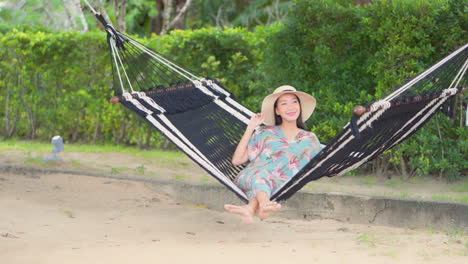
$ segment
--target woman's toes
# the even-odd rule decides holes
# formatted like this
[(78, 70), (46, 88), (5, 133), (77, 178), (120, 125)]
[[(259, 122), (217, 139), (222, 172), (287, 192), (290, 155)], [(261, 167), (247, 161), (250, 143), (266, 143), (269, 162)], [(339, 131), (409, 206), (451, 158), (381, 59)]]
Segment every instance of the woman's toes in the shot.
[(259, 207), (259, 210), (258, 215), (261, 219), (265, 219), (268, 218), (270, 213), (281, 209), (281, 204), (280, 204), (276, 202), (268, 202), (263, 204), (262, 203)]

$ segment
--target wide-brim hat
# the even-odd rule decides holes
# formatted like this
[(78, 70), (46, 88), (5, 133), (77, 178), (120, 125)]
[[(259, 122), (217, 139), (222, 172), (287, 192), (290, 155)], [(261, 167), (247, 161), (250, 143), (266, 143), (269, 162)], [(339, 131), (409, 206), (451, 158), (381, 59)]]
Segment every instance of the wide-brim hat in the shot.
[(301, 106), (302, 121), (305, 122), (313, 113), (316, 106), (316, 99), (312, 96), (304, 92), (298, 91), (292, 86), (288, 85), (284, 85), (275, 89), (273, 93), (265, 97), (262, 104), (262, 108), (261, 112), (265, 118), (264, 123), (267, 125), (275, 125), (275, 113), (274, 104), (279, 97), (285, 94), (294, 94), (299, 98)]

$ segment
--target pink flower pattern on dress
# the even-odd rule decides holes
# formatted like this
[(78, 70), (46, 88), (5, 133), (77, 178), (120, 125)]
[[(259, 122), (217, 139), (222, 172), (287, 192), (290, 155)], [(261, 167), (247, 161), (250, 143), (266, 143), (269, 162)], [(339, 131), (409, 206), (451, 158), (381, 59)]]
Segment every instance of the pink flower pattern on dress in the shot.
[(288, 180), (307, 164), (311, 159), (321, 151), (321, 146), (319, 141), (314, 133), (302, 130), (298, 134), (293, 141), (289, 142), (279, 126), (267, 126), (265, 127), (259, 127), (252, 136), (249, 142), (247, 152), (248, 150), (249, 163), (239, 174), (234, 182), (245, 192), (249, 199), (254, 198), (258, 192), (263, 191), (270, 196)]

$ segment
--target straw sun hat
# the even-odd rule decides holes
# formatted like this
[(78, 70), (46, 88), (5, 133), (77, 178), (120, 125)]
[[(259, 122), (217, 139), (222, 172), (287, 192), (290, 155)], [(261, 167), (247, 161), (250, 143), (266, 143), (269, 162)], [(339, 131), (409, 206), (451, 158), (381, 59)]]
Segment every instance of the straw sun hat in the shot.
[(316, 104), (316, 99), (312, 96), (306, 93), (297, 90), (292, 86), (288, 85), (284, 85), (279, 87), (271, 94), (265, 97), (262, 104), (262, 108), (261, 112), (265, 118), (264, 123), (268, 125), (275, 125), (275, 113), (274, 104), (277, 99), (281, 96), (285, 94), (294, 94), (299, 98), (301, 106), (302, 120), (304, 122), (311, 116), (315, 108)]

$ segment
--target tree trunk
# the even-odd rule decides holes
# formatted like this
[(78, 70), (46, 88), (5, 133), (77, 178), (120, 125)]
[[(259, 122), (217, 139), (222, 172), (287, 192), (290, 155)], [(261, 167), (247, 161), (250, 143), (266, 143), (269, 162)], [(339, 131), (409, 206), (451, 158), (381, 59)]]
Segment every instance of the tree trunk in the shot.
[(146, 144), (145, 148), (148, 149), (150, 148), (151, 144), (151, 139), (153, 132), (153, 128), (148, 126), (149, 127), (148, 131), (146, 135), (146, 142), (145, 146)]
[[(115, 20), (115, 27), (120, 31), (125, 32), (126, 30), (126, 19), (125, 21), (126, 13), (126, 8), (128, 1), (129, 0), (115, 0), (111, 3), (114, 7), (115, 15), (116, 22)], [(98, 8), (99, 11), (104, 18), (109, 24), (113, 24), (113, 23), (108, 14), (104, 5), (103, 0), (98, 0), (99, 7)]]
[(120, 122), (119, 125), (121, 126), (117, 133), (114, 133), (114, 135), (117, 134), (117, 138), (115, 138), (116, 143), (118, 144), (122, 144), (126, 135), (127, 135), (127, 126), (128, 122)]
[(30, 126), (30, 139), (35, 139), (36, 135), (36, 119), (34, 110), (31, 106), (35, 104), (32, 102), (24, 102), (23, 100), (23, 103), (26, 107), (26, 111), (28, 118)]
[(89, 30), (89, 28), (86, 19), (84, 15), (82, 6), (81, 5), (80, 0), (74, 0), (74, 1), (72, 4), (77, 15), (82, 25), (82, 32), (88, 32)]
[[(42, 7), (45, 12), (44, 13), (48, 15), (49, 20), (46, 24), (46, 26), (48, 26), (53, 25), (50, 27), (54, 27), (56, 28), (58, 27), (63, 28), (63, 26), (67, 27), (66, 28), (66, 30), (69, 30), (70, 28), (65, 26), (67, 26), (67, 25), (63, 25), (63, 23), (59, 22), (56, 21), (57, 17), (56, 14), (52, 13), (48, 5), (49, 2), (47, 0)], [(59, 18), (58, 18), (59, 20), (61, 19)]]
[(7, 91), (6, 95), (5, 110), (5, 125), (4, 123), (5, 133), (6, 137), (10, 137), (14, 136), (17, 126), (19, 120), (19, 116), (18, 109), (16, 109), (16, 115), (12, 115), (11, 112), (10, 106), (12, 105), (10, 102), (11, 94), (11, 90), (10, 85), (7, 84), (6, 87)]
[(99, 122), (100, 118), (100, 114), (99, 113), (95, 127), (95, 129), (93, 139), (93, 143), (96, 143), (99, 138), (100, 138), (101, 134), (101, 122)]
[(402, 153), (399, 154), (400, 163), (401, 173), (403, 180), (408, 180), (410, 175), (408, 172), (408, 170), (406, 162), (404, 157)]
[[(99, 7), (98, 8), (98, 12), (103, 16), (107, 23), (113, 24), (112, 23), (112, 22), (110, 18), (102, 1), (103, 0), (98, 0)], [(102, 26), (100, 25), (102, 24), (98, 23), (99, 26)]]
[(172, 29), (184, 29), (185, 27), (185, 15), (187, 12), (192, 0), (176, 0), (175, 8), (177, 16), (174, 19)]
[(150, 32), (153, 33), (159, 34), (161, 32), (163, 23), (163, 17), (162, 10), (164, 9), (164, 5), (163, 0), (156, 0), (156, 8), (158, 11), (158, 15), (151, 20), (151, 25)]
[[(186, 11), (187, 12), (192, 0), (163, 0), (164, 3), (163, 20), (162, 30), (161, 30), (160, 34), (166, 34), (170, 30), (176, 28), (183, 29), (185, 24), (184, 22), (185, 18)], [(175, 17), (171, 20), (172, 15)], [(175, 11), (173, 11), (175, 7)]]
[(161, 10), (162, 14), (163, 12), (162, 29), (160, 33), (161, 34), (166, 34), (168, 29), (168, 24), (169, 26), (172, 11), (173, 7), (173, 0), (163, 0), (164, 6), (164, 10)]
[(5, 134), (8, 136), (6, 137), (10, 137), (9, 133), (10, 129), (9, 124), (9, 107), (10, 89), (8, 84), (6, 85), (7, 87), (6, 99), (5, 106), (5, 119), (4, 117), (5, 123)]
[(119, 30), (123, 32), (127, 31), (126, 30), (126, 19), (125, 21), (126, 15), (126, 8), (128, 1), (129, 0), (114, 0), (114, 5), (116, 17), (116, 25)]
[(163, 150), (168, 150), (170, 143), (171, 143), (170, 140), (165, 137), (164, 136)]
[[(70, 11), (69, 6), (65, 1), (66, 0), (61, 0), (62, 4), (64, 8), (68, 23), (66, 23), (65, 27), (68, 29), (76, 29), (77, 27), (76, 23)], [(71, 23), (71, 27), (69, 26)]]

